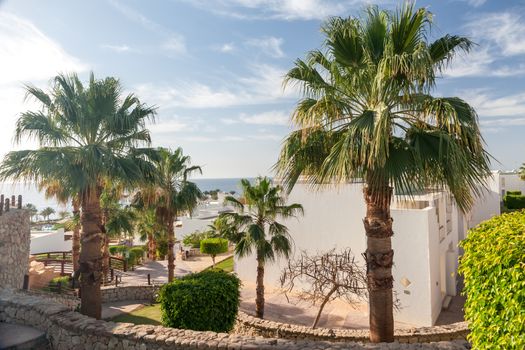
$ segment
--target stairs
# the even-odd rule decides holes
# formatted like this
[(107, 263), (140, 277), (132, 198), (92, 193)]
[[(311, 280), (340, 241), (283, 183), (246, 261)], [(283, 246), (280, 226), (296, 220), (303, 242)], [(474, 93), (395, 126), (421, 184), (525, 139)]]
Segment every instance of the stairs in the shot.
[(28, 326), (0, 322), (0, 350), (27, 350), (31, 349), (38, 350), (50, 350), (51, 348), (48, 340), (44, 332)]

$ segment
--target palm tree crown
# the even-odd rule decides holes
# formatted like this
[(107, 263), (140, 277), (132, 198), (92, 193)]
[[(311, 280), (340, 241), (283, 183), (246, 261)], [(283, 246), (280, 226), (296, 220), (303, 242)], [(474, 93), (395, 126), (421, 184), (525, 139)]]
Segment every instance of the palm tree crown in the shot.
[(476, 113), (466, 102), (456, 97), (433, 97), (429, 94), (434, 87), (436, 78), (458, 52), (469, 51), (473, 43), (464, 37), (447, 35), (428, 43), (432, 15), (425, 9), (414, 10), (413, 5), (406, 5), (395, 13), (383, 11), (371, 6), (362, 18), (331, 18), (322, 28), (325, 38), (325, 51), (311, 51), (305, 60), (298, 59), (286, 76), (285, 84), (298, 86), (304, 95), (293, 113), (292, 120), (298, 129), (289, 135), (283, 147), (277, 167), (289, 186), (294, 184), (300, 175), (305, 175), (312, 183), (343, 182), (363, 179), (375, 191), (381, 191), (392, 184), (399, 192), (410, 193), (430, 186), (448, 188), (464, 210), (472, 204), (472, 193), (479, 194), (479, 185), (489, 173), (489, 156), (484, 150)]
[(296, 203), (287, 205), (286, 200), (282, 195), (282, 187), (272, 185), (271, 179), (258, 177), (254, 186), (246, 179), (240, 180), (243, 191), (243, 202), (232, 196), (227, 196), (224, 202), (234, 206), (239, 212), (221, 214), (220, 219), (215, 228), (219, 228), (222, 235), (235, 244), (235, 254), (241, 258), (250, 255), (254, 249), (257, 261), (256, 300), (256, 315), (261, 319), (264, 315), (264, 267), (266, 262), (272, 261), (279, 256), (288, 258), (292, 250), (292, 240), (288, 233), (287, 227), (277, 221), (278, 218), (285, 219), (293, 217), (304, 213), (301, 205)]

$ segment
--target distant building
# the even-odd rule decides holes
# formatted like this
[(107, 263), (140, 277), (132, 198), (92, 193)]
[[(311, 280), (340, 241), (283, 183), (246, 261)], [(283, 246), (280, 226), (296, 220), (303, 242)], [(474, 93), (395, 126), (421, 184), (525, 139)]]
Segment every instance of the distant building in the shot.
[[(442, 305), (447, 296), (455, 296), (458, 292), (457, 266), (459, 253), (458, 242), (466, 236), (467, 230), (480, 222), (500, 213), (500, 191), (495, 187), (496, 179), (490, 179), (482, 198), (478, 199), (470, 212), (464, 215), (446, 192), (431, 192), (409, 198), (402, 196), (395, 196), (391, 210), (394, 234), (392, 241), (395, 254), (393, 271), (394, 281), (394, 288), (402, 308), (394, 314), (395, 320), (419, 326), (430, 326), (435, 323), (442, 309)], [(282, 222), (287, 226), (295, 244), (295, 253), (304, 250), (311, 252), (323, 252), (334, 248), (338, 249), (351, 248), (355, 256), (363, 261), (361, 255), (366, 249), (366, 238), (362, 221), (366, 212), (361, 183), (347, 184), (321, 190), (311, 190), (306, 184), (298, 183), (288, 197), (289, 203), (301, 203), (304, 208), (304, 216)], [(235, 261), (235, 270), (242, 281), (255, 282), (256, 263), (255, 255)], [(278, 287), (280, 273), (285, 264), (284, 260), (266, 265), (265, 282), (268, 287)]]
[(52, 252), (71, 251), (72, 247), (71, 234), (65, 233), (63, 228), (56, 230), (44, 230), (40, 231), (36, 230), (31, 230), (30, 254), (36, 254), (46, 252)]

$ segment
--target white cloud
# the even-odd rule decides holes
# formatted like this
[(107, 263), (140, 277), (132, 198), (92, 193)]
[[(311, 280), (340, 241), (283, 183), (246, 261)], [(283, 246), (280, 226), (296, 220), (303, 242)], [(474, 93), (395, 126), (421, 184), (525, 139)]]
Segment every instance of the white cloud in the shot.
[(172, 34), (170, 38), (163, 43), (162, 48), (166, 50), (171, 51), (175, 53), (186, 53), (186, 46), (184, 37), (180, 35), (176, 34)]
[(281, 111), (270, 111), (266, 112), (261, 112), (263, 113), (249, 115), (243, 114), (239, 117), (239, 120), (246, 124), (265, 125), (288, 125), (289, 118), (289, 114), (287, 114)]
[(131, 48), (125, 44), (119, 45), (117, 45), (105, 44), (100, 46), (103, 48), (108, 49), (112, 51), (114, 51), (118, 53), (128, 52), (131, 51)]
[(232, 43), (226, 43), (221, 45), (216, 49), (219, 51), (225, 53), (229, 53), (234, 51), (235, 49), (235, 45)]
[(80, 62), (80, 60), (66, 53), (61, 46), (43, 33), (30, 22), (24, 19), (12, 14), (4, 12), (0, 12), (0, 55), (2, 62), (0, 65), (0, 84), (6, 84), (16, 82), (48, 79), (60, 72), (67, 72), (72, 71), (81, 72), (87, 69), (86, 65)]
[(479, 7), (486, 3), (487, 0), (461, 0), (467, 2), (470, 6), (477, 7)]
[(34, 110), (40, 107), (33, 99), (24, 100), (24, 94), (23, 83), (29, 83), (43, 88), (47, 87), (49, 79), (61, 72), (82, 72), (87, 70), (87, 65), (68, 53), (55, 41), (43, 33), (31, 22), (13, 14), (0, 11), (0, 55), (1, 59), (0, 70), (0, 104), (2, 111), (2, 136), (4, 140), (0, 145), (0, 155), (14, 149), (33, 148), (38, 144), (34, 141), (26, 141), (19, 146), (13, 147), (11, 142), (14, 131), (16, 120), (20, 113), (27, 110)]
[(133, 90), (144, 100), (149, 103), (158, 105), (162, 108), (182, 107), (194, 109), (205, 108), (217, 108), (278, 102), (295, 96), (295, 91), (291, 89), (283, 91), (281, 84), (284, 73), (281, 69), (268, 65), (253, 65), (251, 69), (252, 75), (245, 77), (237, 77), (227, 81), (221, 86), (215, 87), (194, 81), (182, 82), (175, 84), (158, 84), (146, 83), (135, 86)]
[(488, 117), (512, 117), (525, 116), (525, 92), (519, 92), (515, 94), (508, 95), (501, 97), (495, 96), (490, 90), (484, 89), (463, 90), (460, 94), (467, 102), (473, 106), (481, 118)]
[(505, 12), (493, 13), (477, 14), (466, 26), (471, 32), (473, 36), (481, 42), (487, 42), (492, 46), (498, 49), (496, 53), (500, 53), (504, 56), (509, 56), (525, 54), (525, 18), (519, 10), (512, 12)]
[(281, 47), (283, 43), (283, 39), (270, 36), (269, 37), (257, 38), (250, 39), (245, 43), (249, 46), (258, 48), (262, 52), (267, 55), (276, 58), (280, 58), (285, 56), (283, 51)]
[(120, 13), (129, 20), (139, 24), (146, 29), (155, 33), (164, 38), (164, 42), (161, 44), (161, 48), (165, 50), (172, 51), (176, 53), (186, 53), (187, 49), (186, 50), (185, 38), (181, 34), (175, 33), (156, 22), (148, 18), (138, 11), (116, 0), (109, 0), (110, 4)]
[(370, 2), (366, 0), (348, 0), (344, 1), (328, 0), (225, 0), (212, 2), (203, 0), (187, 0), (188, 3), (206, 10), (222, 15), (242, 19), (272, 19), (295, 20), (302, 20), (323, 19), (335, 15), (343, 15), (351, 9)]

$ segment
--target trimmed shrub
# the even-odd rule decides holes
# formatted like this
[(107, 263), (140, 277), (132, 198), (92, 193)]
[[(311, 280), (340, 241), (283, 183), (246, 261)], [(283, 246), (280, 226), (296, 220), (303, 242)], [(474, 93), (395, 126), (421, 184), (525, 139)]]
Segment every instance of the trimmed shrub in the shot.
[(109, 251), (111, 255), (123, 255), (124, 253), (124, 252), (128, 251), (129, 247), (124, 245), (114, 245), (116, 246), (111, 246), (109, 247)]
[(509, 195), (522, 195), (522, 192), (520, 191), (506, 191), (506, 193), (504, 194)]
[(207, 238), (200, 241), (200, 249), (201, 253), (208, 254), (212, 256), (213, 265), (215, 265), (215, 259), (216, 255), (227, 252), (228, 250), (228, 240), (221, 238)]
[(157, 241), (157, 255), (160, 260), (164, 260), (168, 252), (168, 244), (167, 240), (162, 239)]
[(227, 332), (232, 329), (236, 320), (240, 299), (240, 281), (236, 276), (217, 269), (213, 269), (185, 276), (163, 286), (159, 292), (159, 300), (161, 304), (162, 318), (163, 325), (169, 327), (202, 331)]
[(465, 284), (464, 293), (467, 297), (465, 308), (465, 317), (469, 322), (470, 335), (469, 340), (472, 344), (474, 349), (525, 349), (525, 212), (520, 211), (501, 215), (484, 222), (470, 231), (466, 239), (461, 244), (465, 252), (460, 261), (460, 271), (463, 275)]
[(134, 256), (134, 264), (138, 264), (141, 263), (144, 255), (144, 250), (142, 246), (135, 246), (129, 249), (130, 254), (132, 253)]
[[(521, 209), (525, 208), (525, 196), (521, 195), (521, 191), (508, 191), (504, 197), (504, 203), (506, 208), (509, 209)], [(518, 193), (519, 194), (514, 194), (514, 193)]]

